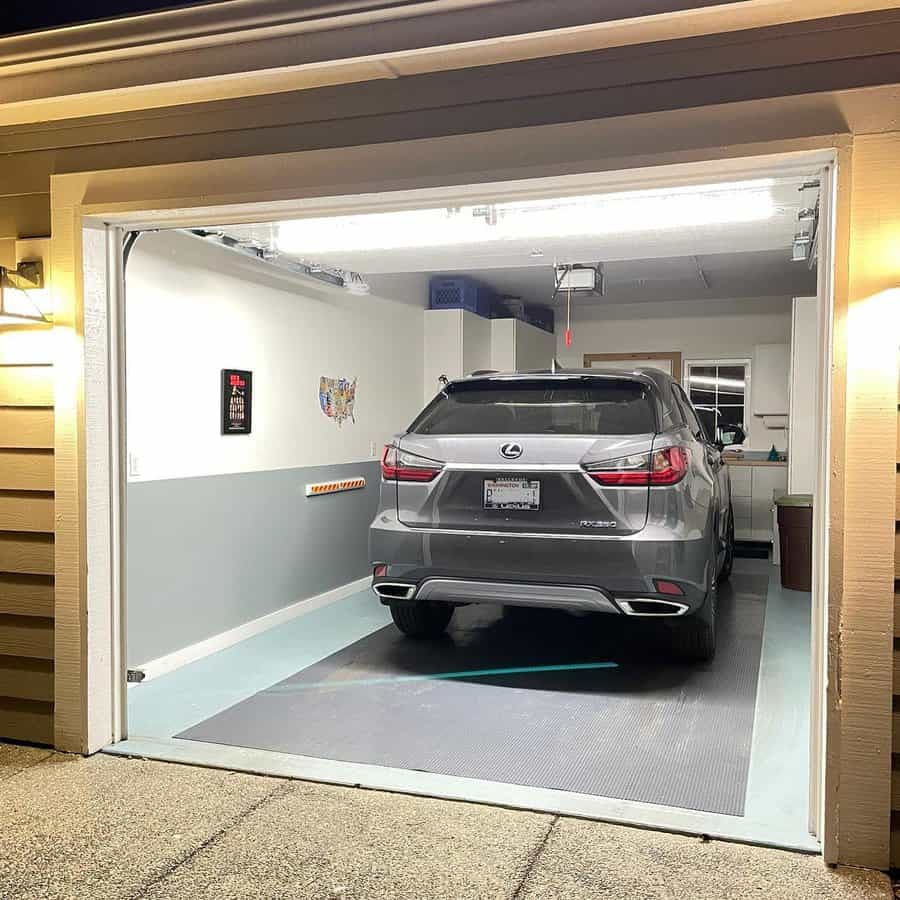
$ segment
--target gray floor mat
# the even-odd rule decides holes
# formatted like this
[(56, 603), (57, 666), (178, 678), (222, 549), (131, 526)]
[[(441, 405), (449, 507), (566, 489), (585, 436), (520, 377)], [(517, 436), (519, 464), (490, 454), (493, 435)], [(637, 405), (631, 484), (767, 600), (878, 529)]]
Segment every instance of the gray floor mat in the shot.
[[(551, 612), (472, 607), (458, 609), (448, 637), (431, 643), (405, 639), (390, 625), (312, 666), (179, 734), (179, 738), (534, 786), (733, 815), (743, 815), (765, 610), (766, 575), (736, 572), (720, 597), (717, 656), (709, 665), (681, 665), (667, 659), (663, 637), (653, 624), (604, 616), (578, 618)], [(613, 668), (565, 668), (608, 660), (618, 664)], [(556, 671), (533, 671), (546, 665), (563, 667)], [(513, 673), (487, 674), (512, 667)]]

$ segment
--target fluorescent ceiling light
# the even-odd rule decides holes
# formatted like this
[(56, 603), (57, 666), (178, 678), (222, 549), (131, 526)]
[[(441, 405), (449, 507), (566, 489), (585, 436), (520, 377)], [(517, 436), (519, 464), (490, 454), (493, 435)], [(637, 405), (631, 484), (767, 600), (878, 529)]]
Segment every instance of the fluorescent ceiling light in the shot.
[(627, 192), (476, 206), (402, 211), (288, 221), (277, 225), (277, 245), (282, 252), (314, 257), (318, 254), (447, 246), (556, 237), (588, 236), (666, 230), (769, 220), (777, 213), (770, 178), (713, 186)]

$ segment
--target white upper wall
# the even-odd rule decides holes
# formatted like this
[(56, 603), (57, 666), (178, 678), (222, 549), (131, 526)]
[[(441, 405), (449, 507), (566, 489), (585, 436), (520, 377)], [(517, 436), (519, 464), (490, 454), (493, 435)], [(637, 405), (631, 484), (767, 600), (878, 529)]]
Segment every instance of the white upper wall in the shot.
[[(742, 300), (620, 304), (600, 307), (601, 300), (591, 304), (590, 311), (574, 306), (572, 320), (573, 346), (566, 349), (564, 310), (557, 310), (557, 358), (565, 366), (582, 367), (584, 353), (639, 353), (659, 351), (678, 351), (684, 362), (696, 359), (751, 359), (751, 393), (753, 380), (752, 361), (757, 344), (789, 344), (791, 340), (791, 298)], [(745, 445), (748, 449), (769, 449), (773, 443), (781, 450), (787, 445), (785, 429), (770, 429), (752, 415), (752, 403), (747, 403), (748, 440)]]
[[(176, 231), (142, 235), (130, 257), (127, 273), (127, 405), (128, 449), (138, 471), (129, 480), (151, 480), (355, 462), (378, 457), (387, 438), (408, 425), (422, 406), (423, 325), (421, 308), (372, 295), (360, 297), (285, 274), (229, 250)], [(222, 368), (250, 369), (253, 373), (252, 434), (226, 436), (220, 434), (220, 381)], [(318, 397), (320, 376), (358, 378), (355, 419), (340, 426), (321, 412)]]

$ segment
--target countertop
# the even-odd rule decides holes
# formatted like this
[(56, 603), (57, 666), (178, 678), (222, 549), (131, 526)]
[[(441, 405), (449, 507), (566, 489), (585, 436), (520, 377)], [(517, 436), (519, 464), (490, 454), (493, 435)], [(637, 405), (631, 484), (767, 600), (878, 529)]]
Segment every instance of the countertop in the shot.
[(751, 466), (787, 467), (787, 460), (773, 461), (748, 458), (725, 457), (726, 464), (730, 466)]
[(727, 453), (723, 454), (724, 459), (727, 465), (732, 466), (754, 466), (787, 467), (787, 459), (774, 461), (768, 459), (768, 451), (748, 451), (740, 455)]

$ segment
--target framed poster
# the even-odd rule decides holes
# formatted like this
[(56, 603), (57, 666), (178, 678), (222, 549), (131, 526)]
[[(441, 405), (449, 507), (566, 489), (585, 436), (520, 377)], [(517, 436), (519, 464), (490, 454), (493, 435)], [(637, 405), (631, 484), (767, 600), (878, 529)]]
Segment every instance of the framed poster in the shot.
[(251, 430), (252, 390), (252, 372), (244, 370), (228, 369), (223, 369), (221, 384), (221, 431), (222, 435), (243, 434), (249, 434)]

